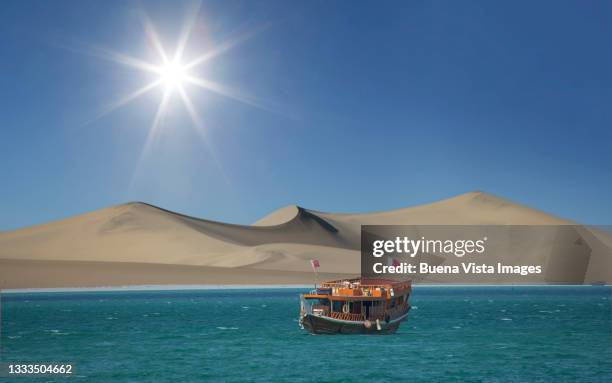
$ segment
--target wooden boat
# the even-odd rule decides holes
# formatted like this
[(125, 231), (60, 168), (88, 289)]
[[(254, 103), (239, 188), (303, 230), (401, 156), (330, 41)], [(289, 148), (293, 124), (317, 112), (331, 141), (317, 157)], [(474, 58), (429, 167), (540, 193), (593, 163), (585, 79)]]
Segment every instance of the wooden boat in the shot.
[(380, 279), (370, 279), (356, 278), (352, 279), (325, 282), (308, 294), (301, 294), (300, 299), (300, 326), (314, 334), (386, 334), (393, 333), (398, 329), (400, 322), (407, 318), (410, 307), (408, 300), (411, 293), (411, 281), (395, 281)]

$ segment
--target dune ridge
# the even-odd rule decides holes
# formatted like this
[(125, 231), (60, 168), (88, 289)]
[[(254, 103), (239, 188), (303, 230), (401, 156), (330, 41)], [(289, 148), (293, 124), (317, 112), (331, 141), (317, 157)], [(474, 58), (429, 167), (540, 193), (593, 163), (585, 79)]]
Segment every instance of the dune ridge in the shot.
[[(29, 287), (70, 287), (87, 281), (88, 261), (95, 268), (102, 264), (112, 264), (116, 275), (122, 264), (129, 265), (135, 281), (155, 284), (155, 277), (146, 278), (147, 270), (151, 276), (159, 272), (158, 267), (167, 266), (168, 278), (157, 278), (167, 283), (179, 284), (184, 280), (193, 283), (248, 283), (254, 279), (261, 283), (278, 281), (277, 273), (295, 274), (296, 283), (302, 283), (311, 270), (308, 259), (318, 258), (322, 265), (321, 271), (334, 275), (358, 274), (360, 270), (360, 226), (367, 224), (413, 224), (425, 225), (434, 224), (457, 225), (463, 224), (530, 225), (563, 225), (571, 222), (483, 192), (470, 192), (451, 198), (423, 205), (388, 211), (355, 214), (322, 212), (293, 205), (287, 206), (273, 212), (251, 225), (239, 225), (213, 221), (180, 214), (147, 203), (133, 202), (102, 209), (60, 220), (7, 232), (0, 232), (0, 283), (18, 288)], [(60, 273), (50, 266), (54, 262), (65, 265), (71, 262), (78, 266), (79, 277), (70, 277), (71, 273)], [(129, 284), (128, 272), (120, 281), (116, 281), (109, 272), (108, 284)], [(190, 266), (201, 271), (195, 274), (185, 272)], [(95, 283), (105, 282), (96, 272)], [(33, 276), (31, 269), (37, 267), (42, 269)], [(43, 273), (45, 267), (56, 272)]]

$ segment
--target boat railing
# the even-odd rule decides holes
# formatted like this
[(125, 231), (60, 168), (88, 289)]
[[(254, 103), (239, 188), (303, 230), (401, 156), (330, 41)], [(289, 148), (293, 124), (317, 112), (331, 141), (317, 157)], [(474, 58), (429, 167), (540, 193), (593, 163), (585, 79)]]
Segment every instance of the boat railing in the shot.
[(353, 287), (357, 288), (361, 287), (366, 288), (406, 288), (411, 285), (411, 281), (402, 281), (380, 280), (367, 280), (363, 281), (360, 279), (351, 279), (347, 280), (339, 280), (323, 282), (319, 285), (323, 288), (340, 287)]
[(321, 284), (321, 288), (392, 288), (398, 286), (402, 285), (380, 284), (362, 284), (358, 282), (351, 283), (333, 282), (325, 282)]
[(334, 295), (345, 296), (362, 296), (381, 297), (389, 294), (393, 296), (398, 293), (401, 294), (406, 290), (410, 291), (410, 284), (385, 285), (379, 284), (363, 284), (329, 283), (325, 283), (320, 287), (321, 292)]
[(332, 288), (332, 294), (336, 296), (350, 296), (361, 297), (359, 296), (366, 297), (382, 297), (386, 295), (386, 290), (383, 288), (370, 288), (366, 287), (351, 288), (343, 287)]
[(408, 303), (403, 303), (392, 308), (386, 310), (382, 307), (378, 308), (371, 308), (367, 316), (363, 313), (348, 313), (332, 311), (329, 311), (330, 307), (325, 305), (314, 304), (308, 305), (305, 308), (307, 313), (319, 316), (324, 316), (336, 319), (351, 321), (362, 321), (369, 320), (373, 321), (378, 320), (383, 320), (387, 318), (394, 318), (406, 312), (408, 307)]
[(350, 313), (336, 312), (331, 312), (328, 316), (332, 318), (337, 319), (352, 321), (362, 321), (365, 319), (363, 314)]

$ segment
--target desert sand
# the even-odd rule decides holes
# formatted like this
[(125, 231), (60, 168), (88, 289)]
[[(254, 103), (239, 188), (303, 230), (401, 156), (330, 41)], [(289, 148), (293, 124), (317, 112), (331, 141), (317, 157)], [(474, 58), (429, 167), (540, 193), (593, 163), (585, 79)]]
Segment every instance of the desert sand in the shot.
[[(307, 284), (313, 281), (309, 260), (315, 258), (321, 260), (320, 278), (325, 279), (355, 275), (360, 273), (360, 226), (365, 224), (450, 225), (468, 224), (481, 225), (565, 225), (573, 222), (482, 192), (472, 192), (424, 205), (389, 211), (359, 214), (326, 213), (290, 205), (273, 212), (251, 225), (234, 225), (186, 216), (140, 202), (127, 203), (48, 223), (0, 233), (0, 287), (6, 288), (82, 287), (153, 284)], [(589, 267), (599, 271), (602, 265), (612, 265), (611, 260), (605, 257)], [(599, 272), (597, 281), (608, 276)]]

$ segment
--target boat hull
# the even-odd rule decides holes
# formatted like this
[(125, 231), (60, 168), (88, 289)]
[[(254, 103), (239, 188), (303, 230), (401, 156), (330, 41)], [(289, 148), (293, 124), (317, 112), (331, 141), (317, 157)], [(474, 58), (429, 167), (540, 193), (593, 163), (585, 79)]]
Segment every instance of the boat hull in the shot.
[(396, 332), (400, 324), (407, 316), (407, 311), (405, 314), (388, 322), (383, 321), (379, 321), (379, 327), (375, 322), (371, 322), (371, 325), (368, 329), (363, 321), (352, 321), (340, 320), (324, 316), (320, 316), (308, 314), (302, 317), (301, 322), (302, 327), (313, 334), (391, 334)]

